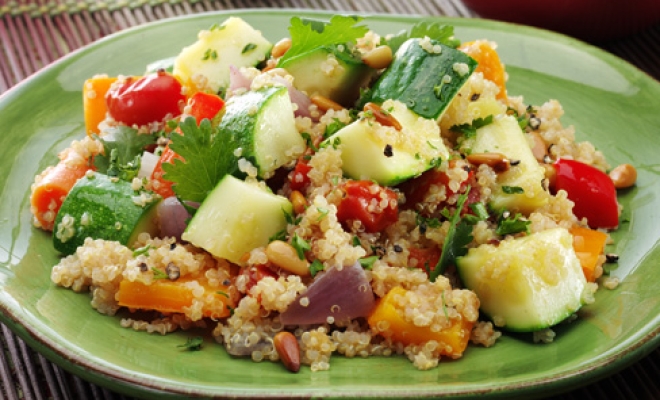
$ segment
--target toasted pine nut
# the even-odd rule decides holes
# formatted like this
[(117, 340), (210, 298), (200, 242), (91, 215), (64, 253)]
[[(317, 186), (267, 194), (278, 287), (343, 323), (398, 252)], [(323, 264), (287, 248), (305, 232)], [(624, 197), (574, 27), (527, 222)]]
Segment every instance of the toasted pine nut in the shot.
[(531, 131), (529, 134), (532, 140), (533, 144), (532, 148), (532, 152), (537, 161), (543, 162), (544, 158), (547, 154), (547, 146), (544, 140), (539, 133), (535, 131)]
[(632, 186), (636, 183), (637, 177), (637, 172), (634, 166), (627, 164), (621, 164), (610, 171), (609, 175), (612, 180), (614, 184), (615, 188), (619, 189), (628, 188)]
[(399, 130), (403, 129), (398, 120), (388, 112), (384, 110), (378, 105), (374, 103), (369, 102), (364, 105), (364, 111), (370, 112), (379, 123), (384, 126), (389, 126)]
[(317, 106), (323, 113), (331, 109), (337, 111), (344, 109), (343, 106), (328, 98), (320, 95), (314, 95), (310, 97), (311, 102)]
[(273, 337), (273, 345), (285, 367), (290, 371), (294, 372), (298, 372), (300, 368), (300, 346), (295, 336), (291, 333), (287, 331), (280, 331)]
[(271, 55), (275, 58), (279, 58), (283, 56), (290, 48), (292, 44), (292, 42), (290, 38), (283, 38), (275, 44), (271, 50)]
[(301, 276), (306, 276), (310, 274), (309, 267), (309, 262), (305, 259), (301, 260), (298, 256), (296, 249), (286, 242), (275, 240), (267, 245), (265, 252), (269, 261), (278, 267), (291, 273)]
[(296, 190), (292, 191), (289, 198), (293, 206), (293, 211), (294, 209), (295, 214), (300, 214), (304, 212), (307, 206), (307, 204), (306, 200), (304, 196), (300, 191)]
[(385, 45), (375, 47), (375, 48), (365, 53), (362, 57), (362, 61), (367, 65), (372, 68), (377, 69), (382, 69), (388, 67), (391, 63), (393, 58), (392, 51), (390, 47)]
[(476, 153), (468, 155), (467, 159), (470, 163), (478, 165), (485, 164), (491, 167), (496, 173), (500, 173), (508, 171), (511, 165), (510, 159), (509, 161), (504, 154), (492, 152), (486, 153)]

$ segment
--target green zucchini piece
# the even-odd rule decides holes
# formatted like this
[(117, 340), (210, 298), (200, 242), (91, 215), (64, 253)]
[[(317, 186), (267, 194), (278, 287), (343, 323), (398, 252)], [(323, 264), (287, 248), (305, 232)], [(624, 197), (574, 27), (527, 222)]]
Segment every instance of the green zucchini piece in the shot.
[(457, 258), (457, 268), (461, 279), (465, 286), (476, 293), (481, 303), (480, 310), (491, 318), (496, 326), (512, 331), (529, 332), (547, 328), (560, 322), (581, 308), (583, 304), (583, 293), (587, 285), (580, 263), (573, 248), (573, 237), (565, 228), (555, 228), (515, 239), (505, 240), (496, 245), (484, 244), (476, 248), (471, 248), (465, 256)]
[(360, 88), (365, 87), (370, 80), (375, 70), (363, 63), (361, 59), (355, 57), (345, 51), (339, 51), (336, 46), (318, 48), (283, 61), (277, 66), (284, 69), (294, 77), (294, 86), (299, 90), (305, 92), (310, 96), (320, 95), (332, 100), (346, 107), (352, 107), (360, 94)]
[[(232, 96), (225, 105), (225, 111), (219, 127), (222, 136), (227, 143), (223, 150), (228, 158), (236, 160), (231, 165), (238, 165), (240, 159), (244, 158), (257, 168), (258, 176), (262, 178), (267, 178), (278, 168), (297, 158), (305, 149), (305, 142), (299, 133), (295, 125), (294, 111), (286, 87), (268, 87), (253, 91), (248, 91), (239, 95)], [(232, 173), (239, 177), (245, 177), (244, 171), (237, 170)]]
[[(173, 69), (173, 75), (177, 76), (184, 84), (190, 84), (201, 90), (207, 89), (216, 92), (229, 87), (229, 68), (232, 64), (235, 68), (255, 66), (266, 59), (270, 52), (272, 45), (261, 33), (239, 17), (229, 17), (222, 24), (199, 32), (197, 41), (183, 49), (175, 59)], [(205, 78), (205, 86), (199, 88), (200, 82), (199, 76)]]
[(206, 198), (197, 211), (182, 235), (182, 239), (187, 241), (196, 246), (204, 249), (216, 257), (223, 258), (238, 264), (244, 254), (256, 248), (267, 245), (270, 237), (286, 228), (287, 224), (285, 213), (291, 214), (292, 206), (288, 199), (270, 192), (259, 186), (242, 181), (230, 175), (226, 175)]
[(398, 101), (389, 100), (382, 104), (382, 109), (392, 115), (400, 124), (403, 129), (386, 128), (371, 118), (359, 119), (341, 129), (323, 142), (322, 146), (335, 145), (341, 149), (342, 167), (344, 174), (354, 179), (373, 180), (384, 186), (392, 186), (416, 176), (436, 165), (442, 160), (448, 160), (449, 154), (440, 135), (440, 129), (435, 121), (421, 117), (408, 109), (404, 104)]
[(152, 237), (157, 235), (159, 231), (158, 227), (156, 207), (162, 198), (150, 192), (133, 190), (131, 183), (99, 173), (94, 173), (78, 180), (66, 197), (56, 217), (53, 238), (54, 248), (65, 255), (73, 254), (77, 248), (82, 245), (87, 237), (119, 242), (130, 247), (136, 241), (139, 234), (145, 232), (149, 233)]
[[(504, 209), (528, 215), (535, 210), (548, 202), (550, 195), (544, 188), (542, 182), (545, 177), (545, 170), (537, 161), (532, 152), (529, 142), (520, 127), (515, 117), (511, 116), (497, 118), (490, 124), (478, 129), (475, 137), (465, 140), (461, 145), (461, 149), (468, 149), (472, 153), (496, 152), (504, 154), (509, 160), (520, 161), (517, 165), (513, 166), (507, 171), (499, 174), (497, 180), (498, 188), (492, 195), (490, 204), (493, 209), (498, 210)], [(522, 189), (522, 193), (504, 191), (505, 187)]]
[(423, 117), (431, 119), (438, 119), (474, 71), (477, 65), (476, 61), (461, 51), (446, 46), (435, 40), (413, 38), (406, 41), (396, 52), (392, 62), (371, 89), (365, 92), (360, 102), (361, 106), (370, 101), (381, 105), (385, 100), (394, 99), (406, 104), (408, 108)]

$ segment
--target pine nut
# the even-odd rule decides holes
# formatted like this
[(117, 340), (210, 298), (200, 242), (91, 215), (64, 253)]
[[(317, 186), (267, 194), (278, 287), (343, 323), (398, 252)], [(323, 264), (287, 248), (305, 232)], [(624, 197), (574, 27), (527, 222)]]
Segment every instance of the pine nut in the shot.
[(288, 243), (279, 240), (275, 240), (267, 245), (265, 252), (270, 262), (280, 268), (295, 275), (306, 276), (310, 274), (309, 267), (309, 263), (306, 259), (301, 260), (298, 256), (296, 249)]
[(395, 118), (388, 112), (384, 110), (378, 105), (370, 102), (365, 104), (364, 109), (365, 112), (370, 112), (373, 116), (377, 122), (384, 126), (389, 126), (399, 130), (403, 128), (397, 119)]
[(532, 148), (532, 152), (537, 161), (542, 162), (544, 161), (544, 158), (547, 154), (547, 146), (544, 140), (539, 133), (535, 131), (531, 131), (529, 134), (532, 140), (533, 144)]
[(290, 38), (283, 38), (275, 44), (271, 50), (271, 55), (275, 58), (279, 58), (283, 56), (290, 48), (292, 44), (292, 42)]
[(500, 173), (505, 172), (510, 169), (511, 164), (504, 154), (492, 152), (486, 153), (477, 153), (471, 154), (467, 156), (467, 160), (471, 163), (477, 165), (485, 164), (491, 167), (496, 173)]
[(344, 108), (343, 106), (328, 98), (320, 95), (314, 95), (310, 97), (311, 102), (318, 107), (319, 111), (326, 112), (331, 109), (337, 111), (343, 110)]
[(273, 345), (283, 363), (288, 370), (292, 372), (298, 372), (300, 368), (300, 346), (295, 336), (291, 333), (287, 331), (280, 331), (273, 337)]
[(372, 68), (377, 69), (382, 69), (388, 67), (391, 63), (393, 59), (391, 47), (384, 45), (373, 48), (362, 56), (362, 61), (367, 65)]
[(307, 202), (304, 196), (300, 191), (295, 190), (291, 192), (290, 196), (290, 200), (293, 206), (293, 211), (294, 209), (295, 214), (300, 214), (304, 212), (307, 207)]
[(621, 164), (610, 171), (609, 175), (616, 189), (621, 189), (628, 188), (632, 186), (636, 183), (637, 177), (637, 172), (634, 166), (627, 164)]

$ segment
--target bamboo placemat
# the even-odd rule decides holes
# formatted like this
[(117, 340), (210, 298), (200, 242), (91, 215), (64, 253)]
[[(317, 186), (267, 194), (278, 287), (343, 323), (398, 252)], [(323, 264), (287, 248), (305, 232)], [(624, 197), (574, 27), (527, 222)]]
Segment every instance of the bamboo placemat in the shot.
[[(16, 0), (0, 0), (0, 94), (48, 64), (81, 47), (112, 33), (131, 27), (169, 17), (211, 11), (261, 7), (352, 11), (358, 13), (381, 13), (468, 17), (478, 17), (458, 0), (226, 0), (219, 1), (201, 0)], [(0, 399), (127, 399), (126, 397), (82, 380), (62, 369), (31, 349), (4, 325), (0, 323), (0, 341), (3, 350), (0, 354)], [(655, 399), (660, 398), (660, 357), (660, 348), (628, 368), (603, 380), (555, 398), (576, 399)], [(660, 79), (660, 23), (635, 36), (597, 45), (630, 62), (656, 79)]]

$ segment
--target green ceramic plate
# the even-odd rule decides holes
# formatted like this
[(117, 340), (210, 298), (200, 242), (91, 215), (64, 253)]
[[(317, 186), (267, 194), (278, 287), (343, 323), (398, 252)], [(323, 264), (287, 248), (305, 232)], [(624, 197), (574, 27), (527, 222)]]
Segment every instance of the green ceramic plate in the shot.
[[(657, 183), (660, 115), (659, 108), (660, 84), (626, 63), (595, 48), (563, 36), (524, 27), (479, 20), (440, 20), (455, 25), (457, 36), (463, 40), (486, 38), (497, 41), (510, 76), (509, 93), (524, 95), (528, 103), (538, 103), (553, 97), (561, 101), (566, 111), (564, 122), (575, 126), (579, 140), (590, 140), (606, 153), (612, 165), (630, 161), (639, 168), (638, 186), (622, 194), (624, 221), (610, 250), (620, 254), (620, 264), (611, 272), (623, 282), (617, 290), (599, 290), (596, 304), (584, 308), (577, 322), (559, 327), (555, 343), (535, 346), (527, 336), (505, 336), (492, 349), (470, 347), (461, 360), (443, 361), (437, 369), (419, 372), (403, 357), (360, 359), (333, 357), (330, 371), (313, 373), (306, 367), (298, 374), (290, 374), (278, 363), (230, 359), (221, 347), (208, 338), (201, 352), (186, 352), (176, 348), (191, 334), (183, 332), (165, 336), (142, 334), (119, 327), (119, 317), (102, 316), (90, 307), (88, 296), (52, 286), (48, 273), (57, 260), (48, 235), (32, 228), (28, 197), (33, 176), (55, 160), (57, 152), (84, 133), (80, 90), (84, 79), (97, 73), (140, 74), (147, 63), (177, 54), (181, 47), (194, 41), (198, 31), (224, 19), (228, 14), (208, 14), (165, 21), (122, 32), (81, 50), (52, 65), (0, 97), (1, 156), (0, 161), (0, 318), (31, 345), (66, 369), (96, 383), (131, 395), (150, 396), (161, 391), (164, 397), (185, 395), (231, 397), (367, 397), (417, 397), (439, 395), (546, 395), (588, 383), (629, 364), (651, 351), (660, 341), (660, 251), (658, 247), (660, 215), (660, 187)], [(274, 41), (286, 35), (290, 12), (260, 10), (236, 12)], [(412, 17), (369, 16), (368, 25), (381, 34), (400, 31), (418, 20)], [(328, 14), (300, 12), (307, 17), (324, 17)]]

